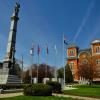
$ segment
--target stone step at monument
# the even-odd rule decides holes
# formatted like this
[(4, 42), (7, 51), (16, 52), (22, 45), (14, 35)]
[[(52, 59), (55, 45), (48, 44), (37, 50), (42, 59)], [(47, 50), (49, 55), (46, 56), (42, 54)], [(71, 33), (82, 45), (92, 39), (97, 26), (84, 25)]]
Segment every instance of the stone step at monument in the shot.
[(13, 75), (9, 75), (7, 80), (7, 84), (21, 84), (21, 80), (22, 79), (18, 78), (18, 76)]
[(21, 79), (17, 76), (13, 75), (9, 75), (5, 74), (7, 75), (0, 75), (0, 84), (21, 84)]

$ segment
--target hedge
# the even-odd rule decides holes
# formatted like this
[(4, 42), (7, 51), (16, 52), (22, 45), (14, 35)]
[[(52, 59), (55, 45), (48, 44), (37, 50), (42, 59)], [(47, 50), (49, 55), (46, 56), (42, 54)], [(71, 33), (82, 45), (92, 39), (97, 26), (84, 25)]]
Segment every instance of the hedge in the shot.
[(59, 82), (55, 82), (49, 81), (48, 83), (47, 81), (47, 85), (53, 86), (52, 87), (52, 92), (55, 93), (61, 93), (61, 84)]
[(34, 84), (26, 85), (24, 88), (24, 95), (31, 96), (51, 96), (52, 94), (52, 87), (48, 85), (40, 83), (36, 83), (38, 84)]

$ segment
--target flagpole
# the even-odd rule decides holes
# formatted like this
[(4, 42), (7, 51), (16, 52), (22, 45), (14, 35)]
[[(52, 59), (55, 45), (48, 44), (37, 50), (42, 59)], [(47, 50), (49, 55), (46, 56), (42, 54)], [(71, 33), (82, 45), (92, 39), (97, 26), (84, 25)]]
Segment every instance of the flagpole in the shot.
[(47, 55), (47, 60), (46, 71), (46, 79), (48, 76), (47, 74), (48, 68), (47, 69), (48, 64), (48, 53)]
[(32, 71), (33, 63), (34, 59), (33, 61), (34, 56), (33, 58), (34, 53), (32, 56), (32, 61), (31, 72), (31, 83), (33, 83), (32, 80), (33, 76), (32, 75)]
[(31, 82), (32, 84), (32, 72), (33, 60), (34, 51), (34, 47), (33, 46), (30, 50), (30, 63), (31, 61), (30, 72)]
[(38, 55), (38, 61), (37, 72), (37, 84), (38, 82), (38, 73), (39, 61), (39, 53)]
[(30, 58), (31, 62), (30, 70), (31, 82), (32, 84), (32, 68), (33, 62), (33, 58), (32, 54), (30, 54)]
[(55, 78), (57, 78), (57, 74), (56, 67), (56, 61), (57, 51), (56, 44), (55, 46)]
[(46, 61), (45, 72), (45, 78), (47, 78), (47, 70), (48, 58), (48, 47), (46, 43)]
[(55, 79), (56, 77), (56, 51), (55, 53)]
[(65, 85), (65, 71), (64, 60), (64, 33), (63, 35), (63, 62), (64, 74), (64, 87)]
[(38, 57), (38, 61), (37, 72), (37, 84), (38, 82), (38, 76), (39, 78), (38, 74), (39, 62), (40, 50), (39, 44), (38, 46), (38, 50), (37, 51)]

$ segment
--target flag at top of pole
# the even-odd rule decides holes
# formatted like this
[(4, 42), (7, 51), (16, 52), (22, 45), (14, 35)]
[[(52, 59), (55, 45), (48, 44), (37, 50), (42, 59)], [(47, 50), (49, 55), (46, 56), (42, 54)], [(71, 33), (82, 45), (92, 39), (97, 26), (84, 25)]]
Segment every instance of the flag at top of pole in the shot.
[(40, 48), (38, 43), (38, 45), (37, 53), (39, 56), (40, 52)]
[(64, 44), (68, 45), (66, 36), (64, 34), (63, 37)]
[(47, 45), (46, 50), (47, 56), (49, 52), (48, 47)]
[(30, 55), (33, 55), (34, 53), (34, 48), (33, 46), (30, 50)]
[(34, 55), (34, 45), (32, 45), (32, 48), (30, 50), (30, 55)]

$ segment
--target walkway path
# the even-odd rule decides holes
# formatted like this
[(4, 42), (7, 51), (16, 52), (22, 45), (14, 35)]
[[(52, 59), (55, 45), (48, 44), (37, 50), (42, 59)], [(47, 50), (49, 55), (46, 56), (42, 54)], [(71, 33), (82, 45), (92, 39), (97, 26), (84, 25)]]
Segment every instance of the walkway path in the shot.
[(0, 94), (0, 98), (5, 98), (17, 96), (23, 95), (23, 93), (8, 93), (6, 94)]
[[(100, 99), (88, 97), (75, 96), (71, 95), (58, 94), (53, 94), (54, 96), (65, 97), (69, 97), (77, 99), (88, 100), (100, 100)], [(17, 96), (23, 95), (23, 93), (9, 93), (7, 94), (0, 94), (0, 98), (5, 98)]]
[(77, 99), (88, 100), (100, 100), (98, 97), (98, 99), (96, 98), (88, 97), (84, 97), (71, 95), (58, 94), (53, 94), (54, 96), (65, 97), (69, 97)]

